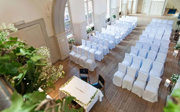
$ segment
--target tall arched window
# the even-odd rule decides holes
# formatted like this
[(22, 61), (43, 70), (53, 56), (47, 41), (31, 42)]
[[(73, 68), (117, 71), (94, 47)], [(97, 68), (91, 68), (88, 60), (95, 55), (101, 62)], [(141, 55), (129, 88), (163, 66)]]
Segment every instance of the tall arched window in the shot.
[(84, 0), (85, 12), (86, 19), (87, 23), (87, 27), (91, 27), (94, 26), (94, 20), (93, 7), (93, 0)]
[(72, 22), (70, 9), (69, 5), (69, 1), (67, 1), (65, 9), (64, 18), (65, 26), (66, 36), (68, 37), (72, 37), (73, 35), (73, 31)]

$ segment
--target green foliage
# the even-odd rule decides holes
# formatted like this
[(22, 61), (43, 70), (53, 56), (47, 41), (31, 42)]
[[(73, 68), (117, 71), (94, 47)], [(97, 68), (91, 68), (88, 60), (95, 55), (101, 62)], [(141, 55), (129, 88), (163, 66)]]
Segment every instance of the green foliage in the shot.
[(75, 43), (75, 39), (74, 38), (70, 38), (68, 41), (69, 44), (74, 44)]
[(11, 106), (7, 109), (2, 112), (33, 112), (33, 111), (38, 104), (46, 98), (46, 97), (45, 93), (41, 92), (35, 92), (28, 94), (24, 95), (23, 97), (19, 94), (16, 92), (15, 91), (11, 98), (11, 102), (12, 102)]
[(93, 31), (92, 28), (88, 28), (87, 33), (87, 34)]
[(43, 87), (41, 88), (46, 89), (52, 86), (55, 81), (60, 77), (64, 76), (64, 72), (62, 70), (63, 67), (57, 67), (57, 69), (51, 69), (47, 71), (52, 71), (47, 73), (48, 77), (43, 75), (45, 71), (46, 73), (46, 69), (42, 69), (49, 67), (49, 68), (53, 68), (49, 61), (50, 56), (47, 47), (35, 48), (26, 44), (26, 43), (18, 39), (18, 37), (8, 37), (10, 33), (16, 31), (17, 29), (12, 25), (11, 24), (6, 26), (7, 25), (3, 24), (0, 27), (0, 76), (2, 76), (6, 78), (17, 91), (18, 92), (22, 94), (29, 93), (38, 90), (39, 87)]
[(46, 99), (46, 94), (44, 92), (40, 92), (36, 91), (35, 92), (27, 94), (26, 94), (23, 96), (22, 96), (16, 92), (15, 91), (11, 98), (12, 103), (10, 107), (3, 111), (1, 112), (42, 112), (40, 111), (45, 112), (43, 111), (50, 112), (54, 112), (53, 110), (57, 110), (55, 112), (83, 112), (83, 108), (77, 109), (74, 108), (69, 105), (72, 105), (72, 101), (74, 100), (74, 97), (68, 96), (64, 98), (63, 99), (62, 101), (60, 100)]
[(173, 47), (177, 50), (180, 50), (180, 43), (177, 43), (175, 47)]
[(168, 103), (166, 107), (164, 108), (164, 112), (179, 112), (180, 110), (180, 89), (176, 89), (173, 93), (172, 95), (172, 99), (171, 97), (172, 101), (168, 101)]
[(171, 77), (171, 81), (175, 84), (177, 81), (179, 77), (179, 74), (173, 74)]

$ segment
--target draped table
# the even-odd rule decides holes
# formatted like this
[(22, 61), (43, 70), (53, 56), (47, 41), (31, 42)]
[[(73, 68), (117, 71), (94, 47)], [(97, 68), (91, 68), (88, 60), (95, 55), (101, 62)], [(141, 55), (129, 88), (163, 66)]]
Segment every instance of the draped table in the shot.
[(74, 76), (70, 79), (63, 85), (59, 88), (60, 92), (61, 95), (62, 93), (69, 96), (69, 95), (75, 97), (75, 102), (76, 102), (84, 108), (86, 112), (89, 112), (90, 110), (93, 106), (98, 100), (98, 98), (101, 103), (103, 96), (102, 92), (98, 89), (96, 88), (84, 81), (75, 76)]

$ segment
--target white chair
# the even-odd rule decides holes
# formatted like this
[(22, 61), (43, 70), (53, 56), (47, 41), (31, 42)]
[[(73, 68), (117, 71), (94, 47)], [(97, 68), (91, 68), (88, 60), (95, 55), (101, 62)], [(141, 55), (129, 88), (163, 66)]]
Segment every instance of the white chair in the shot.
[(80, 66), (84, 67), (85, 65), (85, 63), (88, 57), (88, 51), (84, 49), (82, 49), (81, 53), (83, 54), (80, 56), (78, 61), (80, 62), (78, 62)]
[(143, 48), (143, 43), (141, 42), (136, 42), (136, 44), (135, 48), (139, 49)]
[(159, 48), (160, 46), (156, 44), (152, 44), (151, 46), (151, 50), (157, 52), (159, 51)]
[(141, 58), (137, 56), (133, 56), (133, 62), (131, 66), (133, 68), (137, 70), (141, 69), (140, 68), (142, 63), (142, 59)]
[(106, 55), (109, 53), (109, 49), (108, 44), (104, 43), (106, 42), (102, 40), (100, 42), (103, 49), (103, 54)]
[(118, 70), (114, 75), (113, 80), (113, 84), (120, 87), (122, 86), (122, 82), (125, 75), (127, 71), (127, 67), (121, 63), (119, 63), (118, 66)]
[(168, 48), (166, 47), (162, 47), (162, 45), (159, 51), (159, 53), (162, 53), (167, 54), (168, 52)]
[(125, 89), (131, 90), (132, 88), (133, 83), (135, 79), (136, 73), (137, 73), (136, 69), (129, 67), (128, 66), (127, 73), (124, 78), (123, 81), (122, 88), (127, 88)]
[(134, 56), (138, 56), (139, 50), (139, 49), (135, 47), (131, 47), (131, 50), (130, 55)]
[(72, 51), (70, 53), (69, 52), (70, 60), (75, 61), (75, 58), (74, 57), (77, 52), (77, 47), (73, 45), (72, 47)]
[(149, 51), (151, 48), (151, 44), (147, 43), (144, 43), (143, 45), (143, 49), (147, 49)]
[(148, 101), (153, 103), (158, 101), (158, 92), (160, 83), (162, 79), (154, 76), (150, 76), (150, 79), (147, 85), (143, 94), (143, 99), (144, 99)]
[(152, 68), (150, 72), (150, 76), (151, 75), (158, 77), (161, 77), (163, 73), (164, 68), (164, 64), (160, 63), (161, 62), (154, 61), (153, 64)]
[(132, 64), (133, 58), (132, 56), (127, 53), (125, 53), (125, 56), (123, 61), (122, 64), (126, 66), (130, 66)]
[(139, 72), (137, 80), (135, 81), (133, 85), (132, 92), (139, 96), (140, 97), (143, 95), (146, 83), (146, 82), (148, 78), (148, 74), (147, 74), (140, 72)]
[(77, 47), (77, 52), (74, 56), (74, 62), (77, 64), (79, 64), (79, 61), (78, 61), (82, 53), (81, 50), (83, 49), (81, 47)]
[[(89, 52), (95, 54), (96, 49), (96, 44), (92, 42), (90, 43), (91, 49), (90, 47)], [(93, 47), (94, 45), (95, 47)]]
[(149, 59), (144, 59), (143, 62), (142, 67), (141, 65), (140, 72), (141, 72), (145, 74), (149, 75), (149, 73), (152, 67), (152, 63), (153, 61)]
[(90, 41), (86, 41), (86, 46), (83, 48), (88, 51), (91, 49), (91, 42)]
[(167, 54), (161, 53), (159, 52), (157, 55), (156, 61), (164, 64), (165, 63)]
[(147, 59), (149, 59), (153, 61), (156, 59), (157, 53), (156, 51), (150, 50), (148, 54)]
[(85, 63), (85, 67), (89, 69), (89, 71), (94, 71), (94, 70), (96, 67), (95, 57), (93, 53), (89, 53), (88, 59), (87, 59)]
[(139, 56), (145, 59), (147, 57), (148, 53), (149, 50), (142, 48), (144, 49), (140, 49), (139, 53), (138, 57)]
[(101, 46), (96, 46), (98, 47), (96, 52), (95, 50), (95, 59), (98, 61), (100, 61), (104, 58), (103, 49)]

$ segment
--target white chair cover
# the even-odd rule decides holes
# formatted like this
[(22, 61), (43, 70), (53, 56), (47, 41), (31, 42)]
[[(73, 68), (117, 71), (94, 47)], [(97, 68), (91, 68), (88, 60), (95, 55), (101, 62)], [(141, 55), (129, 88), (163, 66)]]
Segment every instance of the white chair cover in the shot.
[(148, 74), (145, 74), (141, 72), (139, 72), (137, 80), (135, 81), (133, 86), (132, 91), (134, 93), (140, 97), (143, 95), (146, 83), (146, 82), (148, 78)]
[(121, 63), (119, 63), (118, 66), (118, 70), (114, 75), (113, 80), (113, 84), (120, 87), (122, 86), (122, 82), (125, 75), (127, 71), (127, 67)]
[(124, 78), (123, 81), (122, 88), (127, 88), (125, 89), (131, 90), (132, 88), (133, 83), (137, 72), (136, 69), (135, 69), (128, 67), (127, 72), (127, 73)]
[(125, 57), (122, 63), (122, 64), (126, 66), (130, 66), (131, 65), (133, 60), (132, 56), (127, 53), (125, 53)]
[(159, 85), (162, 79), (154, 76), (150, 76), (150, 79), (147, 85), (143, 94), (143, 99), (144, 99), (148, 101), (153, 103), (158, 101), (158, 93)]

